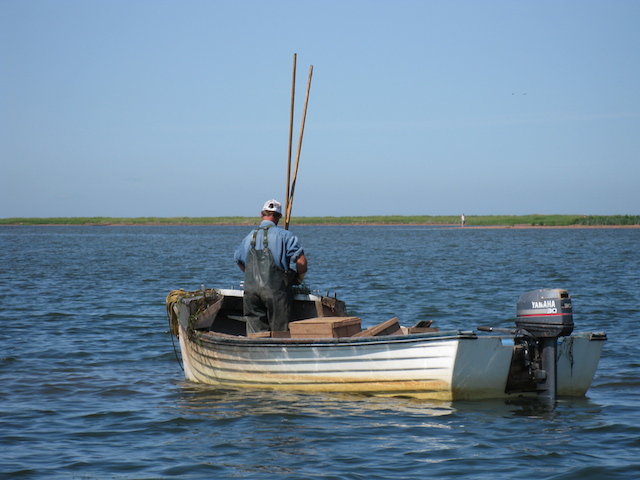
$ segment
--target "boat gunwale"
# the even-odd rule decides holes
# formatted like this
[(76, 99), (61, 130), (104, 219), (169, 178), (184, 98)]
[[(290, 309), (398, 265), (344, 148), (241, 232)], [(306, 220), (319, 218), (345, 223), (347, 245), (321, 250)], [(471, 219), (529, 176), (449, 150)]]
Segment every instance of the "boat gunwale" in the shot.
[[(483, 338), (514, 339), (514, 335), (478, 335), (475, 331), (448, 330), (449, 331), (415, 333), (366, 337), (340, 337), (292, 338), (248, 337), (232, 335), (211, 331), (195, 331), (191, 334), (197, 338), (188, 338), (192, 342), (204, 341), (209, 344), (234, 345), (249, 347), (255, 346), (264, 347), (280, 347), (287, 346), (296, 347), (300, 346), (313, 347), (354, 346), (358, 345), (415, 343), (427, 341), (458, 340), (475, 340)], [(607, 341), (606, 334), (598, 332), (578, 332), (568, 336), (558, 337), (561, 339), (588, 336), (590, 341)]]
[(231, 335), (210, 331), (198, 331), (194, 332), (197, 338), (208, 343), (229, 344), (249, 347), (254, 346), (264, 347), (268, 346), (277, 347), (290, 346), (294, 347), (299, 346), (313, 347), (326, 346), (353, 346), (363, 344), (387, 344), (412, 343), (430, 341), (474, 339), (479, 338), (475, 333), (470, 331), (451, 330), (449, 331), (391, 335), (364, 337), (327, 337), (305, 338), (285, 338), (259, 337), (255, 338)]

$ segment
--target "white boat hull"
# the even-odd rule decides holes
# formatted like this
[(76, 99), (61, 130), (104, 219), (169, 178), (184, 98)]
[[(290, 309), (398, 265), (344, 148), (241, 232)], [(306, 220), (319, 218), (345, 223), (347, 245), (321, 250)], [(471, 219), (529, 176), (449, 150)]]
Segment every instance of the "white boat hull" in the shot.
[[(179, 337), (186, 378), (195, 382), (233, 388), (256, 388), (313, 392), (336, 392), (386, 396), (402, 396), (438, 400), (451, 400), (501, 398), (536, 394), (532, 392), (505, 393), (514, 349), (512, 338), (497, 336), (479, 336), (457, 332), (405, 335), (380, 338), (315, 340), (311, 341), (267, 339), (234, 339), (208, 332), (195, 332), (190, 336), (181, 326)], [(558, 350), (558, 395), (584, 396), (593, 379), (604, 341), (599, 338), (593, 339), (589, 333), (562, 338)]]

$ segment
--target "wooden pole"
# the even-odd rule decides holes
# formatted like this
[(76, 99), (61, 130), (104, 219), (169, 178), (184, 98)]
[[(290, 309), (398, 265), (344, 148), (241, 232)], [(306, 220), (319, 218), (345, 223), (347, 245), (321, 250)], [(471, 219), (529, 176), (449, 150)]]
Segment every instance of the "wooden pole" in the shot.
[(290, 193), (291, 171), (292, 147), (293, 128), (294, 114), (295, 92), (296, 66), (297, 54), (294, 53), (293, 58), (292, 88), (291, 96), (290, 117), (290, 125), (289, 136), (288, 153), (286, 194), (285, 199), (285, 213), (288, 208), (289, 197)]
[(287, 207), (285, 219), (285, 229), (288, 229), (290, 221), (296, 181), (302, 144), (304, 130), (309, 96), (313, 70), (312, 64), (310, 67), (307, 88), (305, 101), (300, 132), (293, 179), (291, 185), (290, 195), (287, 201)]

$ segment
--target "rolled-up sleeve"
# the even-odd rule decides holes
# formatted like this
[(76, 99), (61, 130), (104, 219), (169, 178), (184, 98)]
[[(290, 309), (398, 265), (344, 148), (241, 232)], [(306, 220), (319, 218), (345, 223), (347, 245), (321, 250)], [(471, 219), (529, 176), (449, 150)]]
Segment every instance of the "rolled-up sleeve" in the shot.
[(242, 265), (246, 265), (247, 257), (247, 249), (245, 244), (247, 243), (247, 238), (245, 238), (237, 248), (234, 254), (234, 258), (237, 264)]
[(304, 250), (299, 244), (297, 237), (292, 234), (287, 238), (286, 245), (286, 255), (289, 260), (289, 269), (297, 272), (297, 261), (300, 256), (304, 254)]

